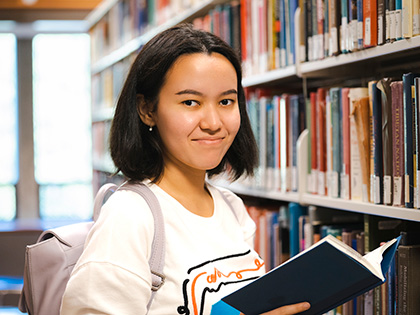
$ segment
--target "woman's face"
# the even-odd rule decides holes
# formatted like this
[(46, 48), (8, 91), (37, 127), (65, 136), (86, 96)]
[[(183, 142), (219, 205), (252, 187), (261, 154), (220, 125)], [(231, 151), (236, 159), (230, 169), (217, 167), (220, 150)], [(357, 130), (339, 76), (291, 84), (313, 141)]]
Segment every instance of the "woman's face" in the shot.
[(152, 113), (153, 122), (157, 128), (164, 147), (164, 157), (166, 168), (170, 164), (180, 167), (203, 171), (215, 168), (221, 161), (232, 143), (240, 127), (240, 115), (238, 103), (237, 78), (235, 68), (223, 55), (216, 53), (209, 54), (197, 53), (189, 55), (183, 55), (175, 62), (168, 72), (164, 83), (159, 94), (159, 100), (156, 112)]

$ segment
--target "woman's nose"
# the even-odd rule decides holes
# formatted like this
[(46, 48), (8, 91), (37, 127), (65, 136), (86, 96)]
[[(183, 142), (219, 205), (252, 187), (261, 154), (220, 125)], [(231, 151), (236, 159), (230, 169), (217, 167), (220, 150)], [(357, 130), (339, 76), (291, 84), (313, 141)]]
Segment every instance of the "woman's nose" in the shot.
[(221, 128), (222, 122), (220, 112), (217, 106), (218, 105), (216, 105), (210, 104), (212, 105), (204, 106), (201, 119), (200, 127), (205, 130), (209, 130), (216, 131)]

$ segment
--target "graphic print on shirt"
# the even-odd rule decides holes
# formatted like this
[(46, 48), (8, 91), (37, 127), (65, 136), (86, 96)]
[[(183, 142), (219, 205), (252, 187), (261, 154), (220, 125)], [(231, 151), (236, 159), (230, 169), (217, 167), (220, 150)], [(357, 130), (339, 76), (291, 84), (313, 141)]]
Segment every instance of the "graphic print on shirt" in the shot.
[[(193, 315), (202, 315), (206, 305), (206, 299), (210, 294), (219, 292), (231, 285), (238, 284), (244, 282), (248, 282), (258, 278), (261, 273), (257, 271), (264, 267), (264, 262), (258, 257), (251, 254), (251, 249), (245, 252), (222, 257), (202, 263), (193, 267), (188, 270), (188, 277), (183, 283), (183, 291), (184, 305), (179, 306), (177, 310), (178, 314)], [(238, 269), (238, 265), (243, 267)], [(244, 264), (245, 260), (248, 263)], [(244, 265), (248, 267), (243, 268)]]

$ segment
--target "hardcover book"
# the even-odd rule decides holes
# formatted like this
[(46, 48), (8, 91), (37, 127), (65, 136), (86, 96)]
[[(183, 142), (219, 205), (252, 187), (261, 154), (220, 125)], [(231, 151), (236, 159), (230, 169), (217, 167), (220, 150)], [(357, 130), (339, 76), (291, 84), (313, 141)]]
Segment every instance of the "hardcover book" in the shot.
[[(260, 314), (287, 305), (306, 301), (311, 304), (311, 308), (301, 314), (305, 315), (322, 314), (380, 285), (385, 282), (385, 277), (398, 246), (400, 238), (393, 239), (370, 253), (363, 256), (356, 251), (333, 236), (329, 235), (276, 268), (242, 288), (225, 297), (213, 306), (212, 314), (239, 314), (239, 311), (245, 314)], [(231, 312), (225, 312), (227, 308)]]
[(383, 159), (383, 203), (387, 205), (392, 204), (392, 189), (393, 185), (392, 180), (393, 161), (392, 156), (393, 149), (392, 136), (392, 103), (391, 86), (392, 78), (383, 78), (378, 82), (377, 87), (381, 92), (382, 118), (382, 137)]
[(391, 83), (392, 101), (392, 110), (393, 114), (392, 125), (393, 158), (393, 181), (394, 185), (393, 196), (393, 206), (405, 206), (404, 187), (404, 126), (403, 103), (403, 85), (402, 81), (396, 81)]

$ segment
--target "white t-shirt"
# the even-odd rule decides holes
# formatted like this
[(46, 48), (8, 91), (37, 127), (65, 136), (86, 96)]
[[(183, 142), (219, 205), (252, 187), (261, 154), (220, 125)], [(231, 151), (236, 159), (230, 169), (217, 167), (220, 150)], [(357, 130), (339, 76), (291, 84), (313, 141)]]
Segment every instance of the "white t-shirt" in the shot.
[[(148, 314), (165, 314), (169, 315), (184, 314), (210, 314), (211, 306), (224, 296), (265, 273), (264, 262), (252, 248), (255, 231), (255, 224), (249, 216), (241, 199), (229, 191), (207, 184), (214, 201), (214, 215), (208, 218), (196, 215), (187, 210), (176, 200), (156, 185), (151, 184), (150, 188), (157, 197), (161, 206), (165, 222), (166, 246), (164, 272), (166, 277), (164, 285), (157, 291)], [(73, 271), (63, 298), (61, 314), (128, 314), (139, 315), (147, 313), (147, 305), (151, 295), (151, 275), (148, 261), (150, 256), (154, 230), (154, 224), (151, 212), (143, 198), (132, 191), (118, 191), (113, 194), (102, 208), (101, 215), (88, 236), (84, 251)], [(221, 192), (225, 195), (233, 206), (236, 216), (222, 197)]]

